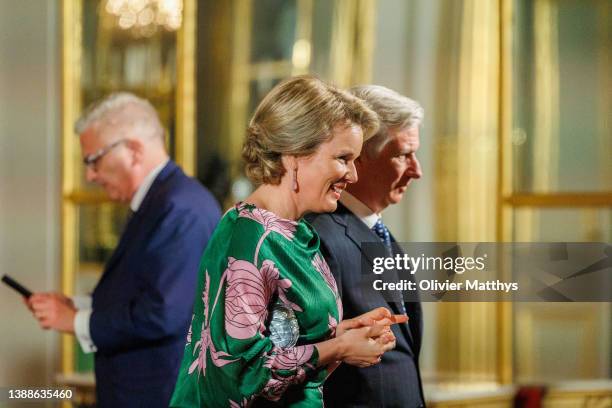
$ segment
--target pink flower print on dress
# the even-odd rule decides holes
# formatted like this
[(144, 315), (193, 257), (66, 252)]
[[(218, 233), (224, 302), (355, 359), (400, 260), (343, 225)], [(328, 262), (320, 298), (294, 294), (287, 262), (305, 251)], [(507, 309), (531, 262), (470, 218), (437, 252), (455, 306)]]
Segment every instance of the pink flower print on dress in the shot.
[(236, 208), (240, 217), (251, 219), (263, 225), (265, 230), (258, 242), (255, 251), (253, 264), (258, 265), (258, 257), (260, 248), (264, 241), (271, 232), (274, 231), (280, 234), (288, 240), (292, 240), (297, 227), (297, 222), (281, 218), (272, 212), (242, 203), (237, 205)]
[(192, 317), (188, 332), (187, 337), (187, 342), (186, 347), (190, 345), (191, 344), (192, 336), (192, 332), (193, 322), (195, 315), (196, 314), (192, 314)]
[[(209, 349), (212, 362), (215, 366), (220, 367), (233, 362), (237, 359), (227, 359), (230, 355), (221, 351), (217, 352), (214, 344), (211, 338), (208, 317), (208, 305), (210, 281), (207, 270), (205, 273), (205, 287), (203, 292), (202, 299), (204, 306), (204, 316), (202, 324), (201, 338), (194, 346), (193, 353), (195, 354), (199, 347), (199, 354), (189, 367), (188, 374), (191, 374), (195, 371), (205, 376), (207, 363), (206, 354)], [(191, 342), (191, 338), (188, 338), (188, 342)]]
[(335, 337), (336, 330), (338, 323), (336, 319), (330, 314), (328, 316), (328, 327), (331, 333), (331, 336), (329, 337)]
[(238, 339), (248, 339), (265, 330), (265, 322), (269, 300), (276, 289), (279, 273), (272, 262), (268, 260), (264, 261), (260, 271), (252, 262), (230, 258), (228, 263), (225, 299), (225, 327), (228, 334), (232, 337)]
[(278, 269), (275, 265), (273, 261), (269, 260), (264, 260), (261, 267), (260, 272), (264, 285), (265, 292), (264, 295), (265, 299), (268, 301), (276, 291), (280, 274)]
[(286, 292), (292, 285), (291, 281), (288, 279), (278, 279), (278, 292), (279, 298), (287, 307), (292, 309), (292, 310), (301, 312), (304, 310), (300, 306), (290, 301), (287, 297)]
[(325, 280), (327, 284), (334, 294), (338, 293), (337, 285), (328, 265), (322, 256), (318, 253), (316, 253), (312, 260), (312, 264), (317, 271), (322, 275)]
[(262, 209), (249, 207), (243, 204), (242, 206), (239, 206), (239, 216), (251, 219), (263, 225), (266, 231), (274, 231), (282, 235), (289, 240), (293, 239), (296, 228), (296, 222), (278, 217), (277, 215), (269, 211)]
[(333, 293), (336, 300), (338, 310), (339, 320), (342, 320), (343, 313), (343, 309), (336, 282), (332, 274), (328, 265), (322, 256), (318, 253), (316, 253), (312, 260), (312, 264), (314, 267), (323, 277), (328, 286)]
[(286, 382), (279, 379), (274, 378), (274, 373), (264, 387), (260, 393), (265, 398), (272, 401), (278, 401), (285, 391), (290, 384)]
[[(275, 347), (270, 352), (264, 365), (272, 370), (272, 375), (270, 379), (264, 387), (261, 393), (268, 399), (274, 401), (278, 400), (285, 391), (288, 386), (303, 382), (306, 377), (306, 372), (304, 366), (313, 367), (307, 363), (312, 356), (314, 349), (314, 345), (304, 345), (286, 349)], [(294, 370), (294, 374), (287, 376), (282, 376), (275, 372), (278, 370)]]
[(286, 292), (291, 285), (290, 279), (279, 279), (279, 271), (271, 260), (264, 260), (260, 269), (250, 262), (230, 257), (228, 263), (225, 299), (225, 328), (230, 336), (237, 339), (247, 339), (265, 331), (265, 322), (268, 312), (269, 301), (278, 290), (279, 298), (289, 307), (297, 311), (303, 311), (300, 307), (287, 299)]
[(314, 345), (304, 345), (302, 346), (298, 346), (286, 349), (275, 347), (271, 350), (269, 358), (264, 365), (274, 370), (296, 370), (308, 362), (312, 356), (314, 351)]
[(248, 407), (250, 404), (250, 400), (246, 398), (243, 398), (242, 401), (236, 402), (232, 400), (229, 400), (229, 407), (232, 408), (248, 408)]

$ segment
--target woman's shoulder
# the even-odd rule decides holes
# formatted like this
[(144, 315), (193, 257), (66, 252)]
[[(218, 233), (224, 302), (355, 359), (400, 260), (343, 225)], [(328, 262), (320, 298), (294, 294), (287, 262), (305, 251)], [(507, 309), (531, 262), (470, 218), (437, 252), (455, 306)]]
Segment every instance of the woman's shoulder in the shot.
[(237, 204), (228, 209), (222, 217), (220, 221), (217, 229), (223, 231), (222, 235), (226, 236), (230, 235), (234, 237), (240, 238), (241, 234), (248, 233), (251, 237), (253, 233), (261, 235), (265, 233), (266, 229), (266, 223), (267, 219), (263, 216), (261, 210), (254, 206), (248, 204), (238, 203)]
[(274, 246), (282, 240), (292, 240), (297, 228), (297, 223), (289, 220), (283, 220), (271, 212), (257, 207), (251, 204), (238, 203), (226, 211), (219, 223), (208, 245), (207, 252), (213, 252), (216, 256), (225, 253), (235, 257), (236, 252), (243, 256), (247, 255), (258, 247), (262, 249), (271, 245)]
[(215, 253), (224, 252), (234, 257), (238, 254), (246, 259), (252, 258), (259, 259), (255, 255), (265, 251), (266, 256), (279, 256), (288, 252), (295, 253), (309, 252), (318, 249), (318, 238), (311, 226), (304, 221), (296, 221), (282, 218), (272, 212), (248, 203), (238, 203), (227, 211), (220, 222), (209, 246), (217, 249)]
[(283, 218), (268, 210), (261, 208), (249, 203), (239, 203), (234, 206), (233, 210), (237, 225), (243, 228), (250, 229), (255, 229), (259, 231), (263, 234), (269, 235), (272, 240), (282, 239), (289, 240), (293, 240), (299, 227), (299, 223), (295, 221)]

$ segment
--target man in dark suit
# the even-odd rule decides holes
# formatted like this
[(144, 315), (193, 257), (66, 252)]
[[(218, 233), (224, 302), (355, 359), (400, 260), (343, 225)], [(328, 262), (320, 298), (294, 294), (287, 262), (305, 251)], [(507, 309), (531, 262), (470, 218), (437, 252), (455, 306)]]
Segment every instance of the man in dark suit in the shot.
[[(396, 313), (407, 313), (409, 322), (392, 326), (396, 341), (396, 348), (384, 354), (380, 364), (364, 369), (343, 365), (338, 368), (325, 383), (324, 395), (326, 406), (335, 407), (395, 407), (409, 408), (425, 406), (418, 361), (422, 331), (422, 314), (420, 304), (404, 302), (401, 292), (386, 296), (372, 288), (371, 274), (361, 274), (362, 255), (371, 263), (373, 254), (366, 254), (361, 246), (365, 242), (382, 242), (384, 252), (391, 256), (401, 251), (390, 232), (382, 222), (381, 214), (385, 208), (400, 201), (410, 181), (421, 177), (421, 169), (415, 153), (419, 147), (419, 126), (423, 117), (423, 110), (418, 103), (384, 87), (370, 85), (352, 88), (350, 92), (362, 99), (378, 114), (381, 125), (379, 132), (364, 143), (361, 154), (355, 163), (359, 181), (346, 187), (335, 213), (311, 215), (309, 220), (318, 232), (321, 242), (321, 249), (340, 288), (345, 318), (352, 318), (379, 306), (390, 308)], [(397, 271), (386, 271), (383, 277), (389, 281), (397, 281)]]
[(220, 217), (220, 208), (210, 193), (196, 181), (186, 176), (178, 166), (170, 160), (165, 149), (164, 131), (154, 108), (147, 101), (125, 92), (110, 96), (92, 107), (75, 126), (80, 139), (87, 180), (102, 185), (111, 200), (130, 204), (130, 217), (117, 247), (109, 260), (92, 296), (88, 298), (71, 298), (55, 293), (39, 293), (32, 296), (28, 304), (42, 327), (75, 334), (84, 352), (95, 352), (95, 363), (97, 407), (167, 407), (174, 387), (192, 315), (199, 260)]

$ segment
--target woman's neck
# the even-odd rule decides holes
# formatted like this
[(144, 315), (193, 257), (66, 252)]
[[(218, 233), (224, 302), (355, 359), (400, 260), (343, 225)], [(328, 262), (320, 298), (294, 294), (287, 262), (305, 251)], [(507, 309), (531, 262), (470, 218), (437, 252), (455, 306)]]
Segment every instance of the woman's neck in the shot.
[(263, 184), (256, 189), (251, 195), (244, 200), (247, 203), (251, 203), (258, 207), (272, 212), (282, 218), (292, 220), (299, 220), (303, 214), (298, 208), (296, 197), (289, 189), (281, 184), (279, 185)]

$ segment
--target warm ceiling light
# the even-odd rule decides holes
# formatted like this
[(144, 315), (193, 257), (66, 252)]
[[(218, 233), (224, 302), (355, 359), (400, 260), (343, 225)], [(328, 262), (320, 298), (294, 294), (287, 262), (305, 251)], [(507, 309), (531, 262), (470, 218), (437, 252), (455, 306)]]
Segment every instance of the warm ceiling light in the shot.
[(120, 28), (126, 30), (132, 30), (137, 35), (142, 35), (149, 36), (156, 32), (158, 27), (162, 27), (169, 31), (175, 31), (179, 29), (182, 23), (183, 0), (107, 0), (104, 9), (107, 12), (117, 17), (117, 23)]

